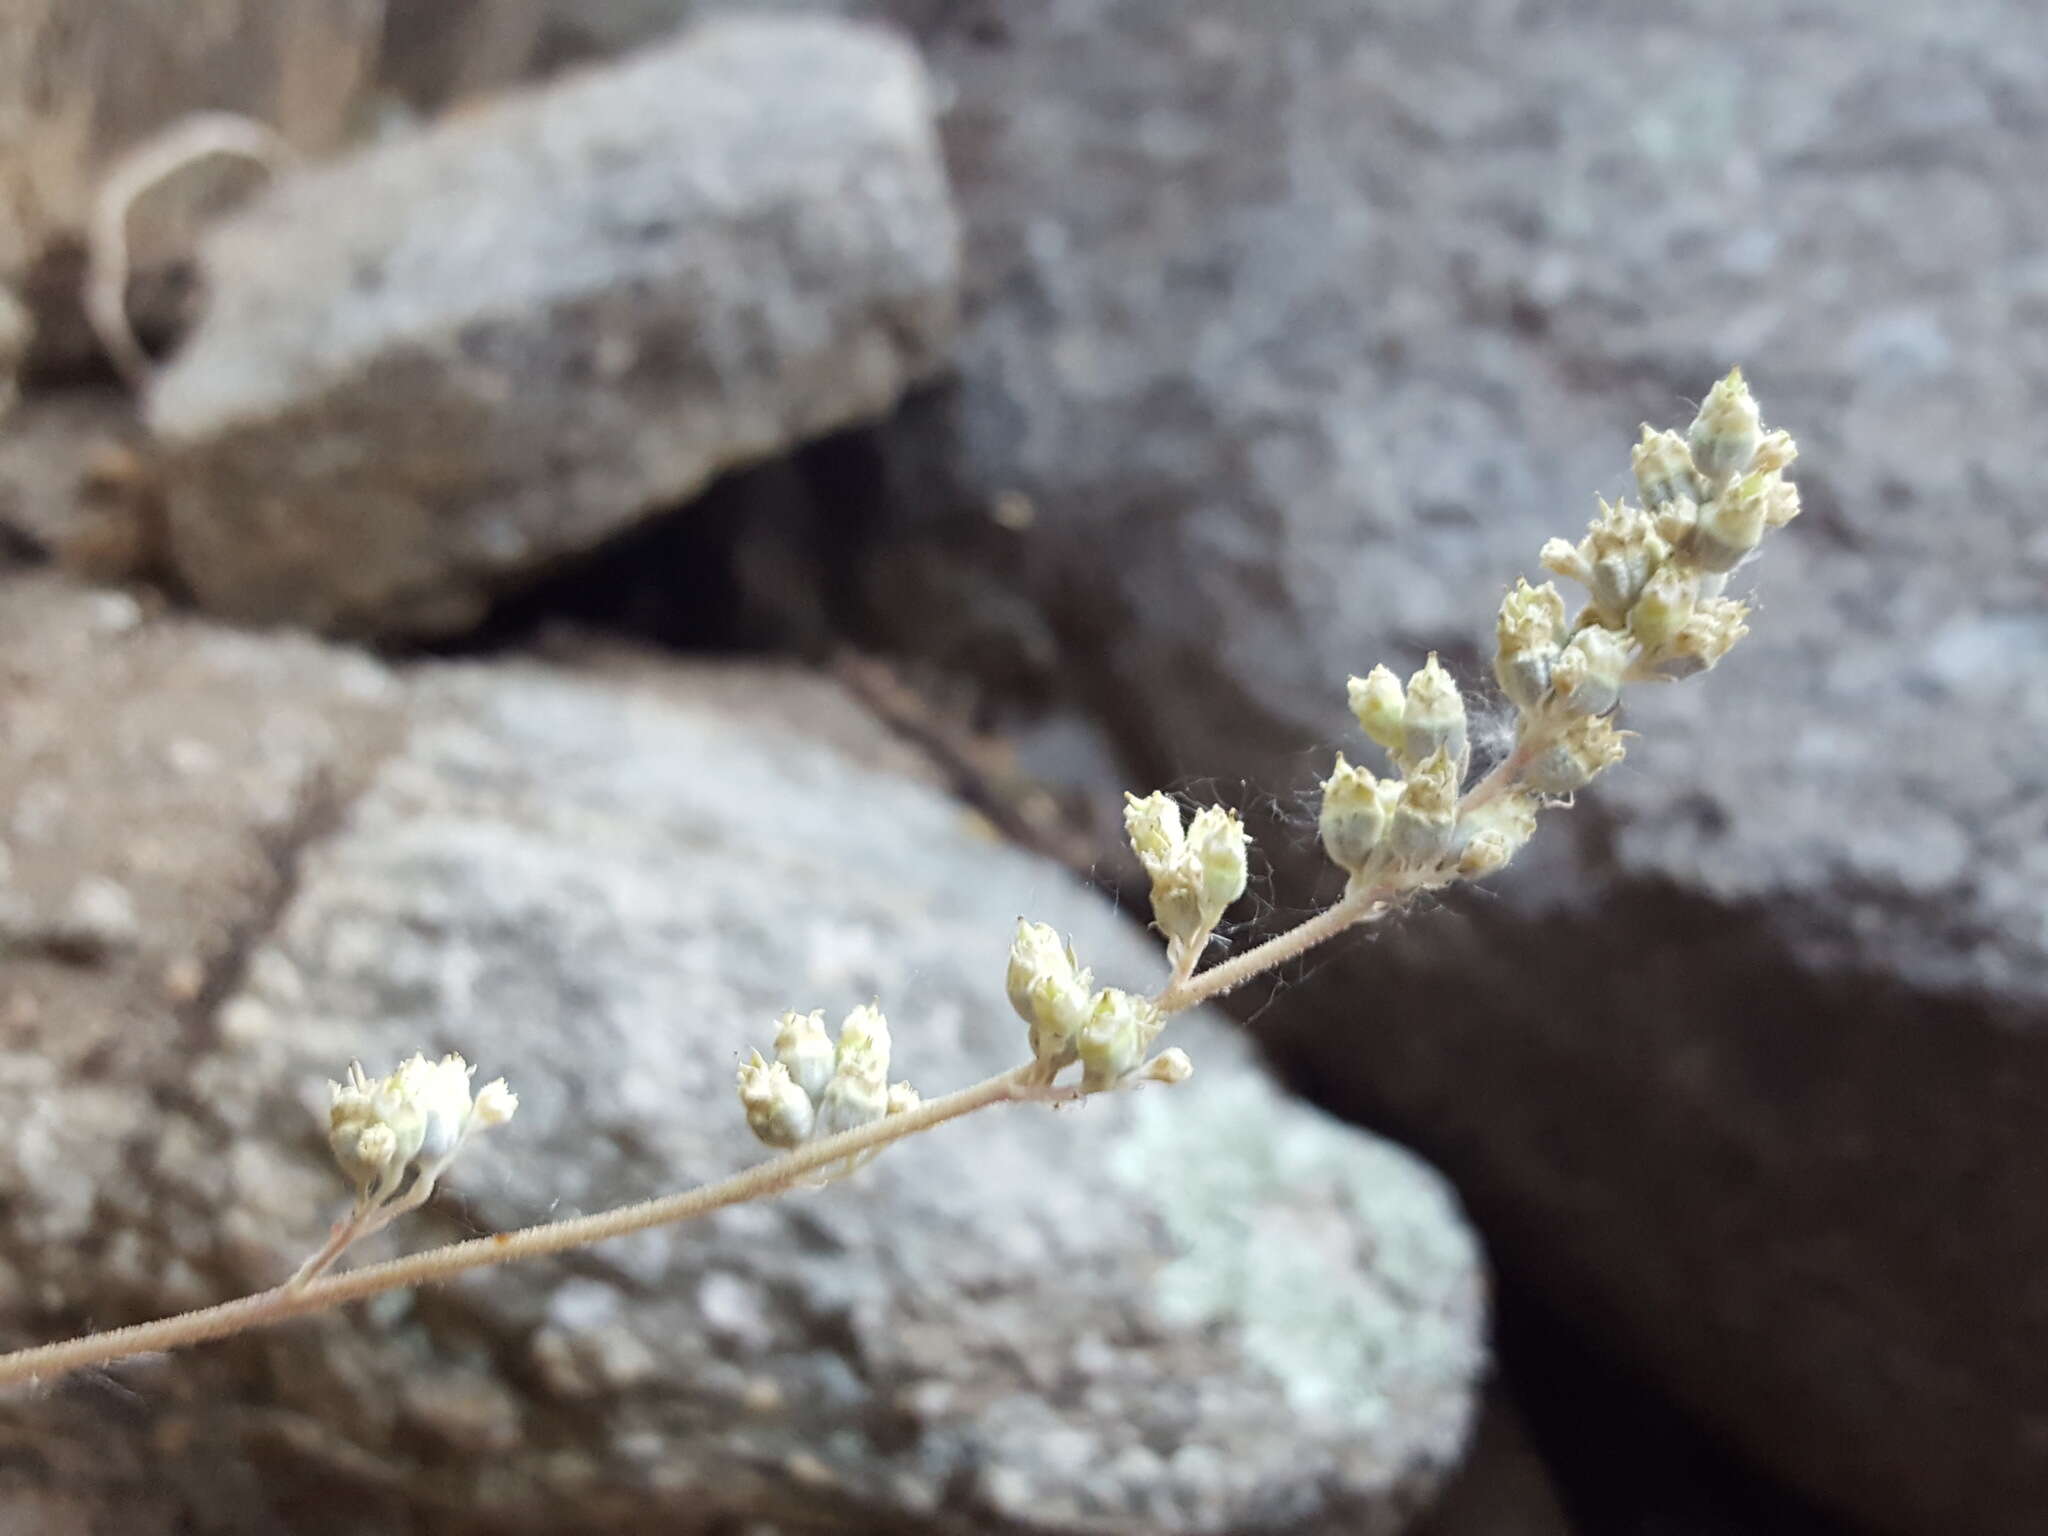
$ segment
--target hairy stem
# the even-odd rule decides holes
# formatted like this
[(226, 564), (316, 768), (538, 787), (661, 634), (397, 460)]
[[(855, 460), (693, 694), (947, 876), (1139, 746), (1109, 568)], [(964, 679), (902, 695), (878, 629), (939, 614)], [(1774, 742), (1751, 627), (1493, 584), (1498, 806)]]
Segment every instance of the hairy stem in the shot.
[(1371, 917), (1389, 892), (1378, 887), (1348, 892), (1342, 899), (1296, 926), (1224, 962), (1184, 979), (1177, 979), (1151, 1001), (1164, 1013), (1175, 1013), (1220, 996)]
[(1057, 1102), (1082, 1096), (1079, 1088), (1029, 1083), (1020, 1067), (871, 1124), (816, 1141), (717, 1182), (613, 1210), (453, 1244), (332, 1276), (284, 1286), (172, 1317), (0, 1355), (0, 1385), (45, 1382), (77, 1370), (229, 1336), (393, 1290), (441, 1282), (467, 1271), (561, 1252), (618, 1236), (684, 1221), (725, 1207), (778, 1196), (857, 1154), (869, 1152), (991, 1105), (1016, 1101)]

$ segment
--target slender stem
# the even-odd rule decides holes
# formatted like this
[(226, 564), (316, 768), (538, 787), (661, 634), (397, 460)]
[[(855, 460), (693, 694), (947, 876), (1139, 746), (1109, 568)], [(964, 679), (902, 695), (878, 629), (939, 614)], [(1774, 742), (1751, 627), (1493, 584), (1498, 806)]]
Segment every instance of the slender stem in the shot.
[(393, 1290), (441, 1282), (467, 1271), (560, 1252), (618, 1236), (691, 1219), (728, 1206), (777, 1196), (848, 1159), (995, 1104), (1016, 1101), (1058, 1102), (1082, 1096), (1080, 1089), (1027, 1082), (1028, 1068), (1018, 1068), (859, 1128), (813, 1142), (718, 1182), (613, 1210), (461, 1242), (293, 1286), (284, 1286), (172, 1317), (0, 1355), (0, 1384), (47, 1382), (76, 1370), (228, 1336)]
[(1461, 798), (1460, 808), (1462, 814), (1484, 805), (1508, 792), (1545, 748), (1550, 744), (1551, 732), (1529, 734), (1518, 738), (1512, 751)]
[[(393, 1290), (441, 1282), (469, 1270), (558, 1253), (622, 1235), (691, 1219), (725, 1207), (777, 1196), (850, 1160), (994, 1104), (1017, 1101), (1060, 1102), (1084, 1096), (1079, 1086), (1057, 1086), (1036, 1080), (1037, 1065), (1028, 1064), (863, 1127), (813, 1142), (715, 1183), (608, 1211), (461, 1242), (331, 1276), (319, 1272), (364, 1231), (363, 1223), (343, 1223), (296, 1277), (273, 1289), (172, 1317), (0, 1355), (0, 1384), (49, 1381), (75, 1370), (228, 1336)], [(1384, 911), (1388, 903), (1410, 889), (1435, 882), (1412, 876), (1352, 890), (1299, 925), (1207, 970), (1189, 974), (1201, 951), (1193, 944), (1177, 959), (1168, 985), (1151, 1000), (1165, 1014), (1177, 1013), (1224, 994)], [(1544, 743), (1523, 742), (1461, 800), (1467, 810), (1508, 792)]]
[(1219, 996), (1310, 949), (1371, 916), (1389, 891), (1375, 887), (1351, 892), (1302, 923), (1228, 960), (1170, 985), (1153, 999), (1154, 1006), (1171, 1015)]

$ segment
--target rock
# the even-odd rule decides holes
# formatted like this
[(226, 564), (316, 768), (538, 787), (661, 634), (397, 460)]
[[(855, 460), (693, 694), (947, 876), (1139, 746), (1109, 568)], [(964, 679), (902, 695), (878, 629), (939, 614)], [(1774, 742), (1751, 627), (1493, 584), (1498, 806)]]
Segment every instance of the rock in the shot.
[(545, 0), (385, 0), (385, 19), (380, 61), (380, 81), (418, 109), (434, 111), (473, 95), (521, 79), (533, 66), (547, 20)]
[(955, 232), (921, 69), (910, 49), (880, 31), (817, 20), (717, 23), (666, 49), (450, 120), (426, 134), (289, 181), (208, 241), (204, 266), (215, 307), (151, 394), (148, 416), (169, 455), (171, 547), (178, 569), (205, 606), (239, 618), (390, 635), (451, 635), (474, 623), (495, 595), (694, 493), (716, 474), (831, 429), (877, 416), (941, 361), (954, 324)]
[(161, 511), (148, 456), (148, 444), (131, 401), (120, 391), (105, 388), (39, 392), (24, 400), (0, 431), (0, 536), (10, 553), (31, 560), (53, 560), (89, 580), (117, 581), (137, 577), (159, 559)]
[(5, 283), (0, 283), (0, 420), (4, 420), (18, 397), (18, 377), (33, 338), (33, 319)]
[[(950, 657), (978, 648), (957, 630), (916, 632), (936, 605), (900, 588), (918, 553), (948, 548), (944, 611), (991, 625), (1027, 590), (1058, 643), (1050, 669), (1113, 725), (1142, 782), (1238, 784), (1286, 809), (1352, 736), (1341, 683), (1381, 658), (1407, 671), (1432, 647), (1476, 682), (1500, 593), (1548, 535), (1577, 531), (1595, 492), (1621, 492), (1635, 422), (1678, 420), (1729, 362), (1744, 363), (1772, 420), (1798, 432), (1808, 512), (1759, 569), (1756, 632), (1721, 673), (1633, 708), (1640, 746), (1498, 886), (1312, 968), (1263, 1022), (1305, 1084), (1435, 1157), (1468, 1194), (1508, 1268), (1769, 1469), (1882, 1528), (2019, 1536), (2048, 1504), (2048, 1227), (2033, 1171), (2047, 1165), (2048, 813), (2039, 743), (2048, 739), (2048, 544), (2037, 511), (2044, 186), (2048, 117), (2033, 109), (2044, 16), (2018, 2), (1936, 14), (1824, 4), (1792, 32), (1765, 3), (1630, 10), (1580, 3), (1538, 28), (1487, 5), (1178, 6), (1090, 0), (1013, 10), (931, 34), (969, 250), (959, 392), (905, 449), (959, 477), (952, 507), (924, 479), (874, 574), (904, 641)], [(1307, 824), (1293, 813), (1265, 827), (1278, 902), (1299, 910), (1322, 873)]]
[(1436, 1504), (1415, 1529), (1414, 1536), (1575, 1536), (1576, 1531), (1548, 1469), (1533, 1443), (1518, 1409), (1497, 1386), (1488, 1391), (1468, 1456)]
[[(23, 282), (42, 323), (37, 354), (52, 365), (73, 366), (96, 353), (77, 299), (83, 236), (102, 175), (121, 154), (185, 114), (211, 108), (256, 117), (307, 154), (327, 150), (340, 141), (375, 74), (383, 0), (210, 0), (202, 9), (163, 6), (156, 0), (11, 0), (0, 15), (0, 284)], [(154, 194), (134, 219), (130, 237), (138, 274), (147, 279), (168, 261), (189, 254), (196, 224), (224, 188), (202, 174)]]
[[(583, 1252), (117, 1371), (119, 1421), (89, 1417), (107, 1389), (88, 1380), (6, 1412), (16, 1468), (91, 1438), (95, 1463), (63, 1488), (106, 1509), (137, 1483), (209, 1529), (339, 1532), (734, 1528), (1395, 1533), (1424, 1504), (1463, 1448), (1484, 1359), (1479, 1258), (1444, 1185), (1410, 1156), (1282, 1099), (1231, 1033), (1195, 1017), (1174, 1026), (1197, 1065), (1192, 1083), (1069, 1112), (1001, 1109), (892, 1150), (851, 1181)], [(1018, 904), (1059, 925), (1103, 971), (1140, 983), (1161, 973), (1157, 949), (1057, 871), (990, 842), (946, 797), (899, 771), (902, 752), (828, 684), (762, 668), (624, 672), (612, 681), (510, 664), (432, 669), (417, 678), (410, 735), (328, 839), (298, 855), (295, 888), (210, 1025), (198, 1020), (173, 1062), (50, 1083), (37, 1126), (125, 1142), (124, 1178), (21, 1179), (5, 1232), (9, 1335), (40, 1334), (80, 1316), (108, 1323), (277, 1278), (320, 1237), (341, 1196), (317, 1132), (326, 1078), (346, 1061), (457, 1047), (521, 1093), (518, 1119), (473, 1148), (399, 1239), (408, 1246), (611, 1205), (728, 1171), (757, 1157), (732, 1097), (733, 1064), (784, 1006), (884, 1000), (893, 1017), (897, 1074), (940, 1092), (1014, 1063), (1023, 1045), (998, 977)], [(154, 1094), (160, 1105), (111, 1132), (102, 1101)], [(96, 1246), (23, 1240), (89, 1217)], [(213, 1503), (186, 1507), (204, 1465)], [(17, 1472), (21, 1499), (51, 1494)]]

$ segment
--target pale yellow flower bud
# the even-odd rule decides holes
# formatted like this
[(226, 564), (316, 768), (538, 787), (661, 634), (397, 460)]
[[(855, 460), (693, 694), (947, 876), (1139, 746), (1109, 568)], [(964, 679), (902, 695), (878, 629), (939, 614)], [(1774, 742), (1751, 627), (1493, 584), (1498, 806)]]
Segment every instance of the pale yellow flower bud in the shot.
[(1178, 857), (1184, 844), (1180, 808), (1175, 800), (1161, 791), (1142, 797), (1126, 792), (1125, 824), (1130, 843), (1147, 872), (1156, 878), (1160, 870)]
[(1760, 542), (1767, 525), (1770, 501), (1766, 476), (1752, 475), (1732, 486), (1700, 510), (1692, 546), (1694, 560), (1704, 570), (1717, 573), (1732, 571)]
[(1029, 1038), (1034, 1060), (1052, 1074), (1073, 1060), (1073, 1039), (1084, 1021), (1091, 1001), (1089, 971), (1078, 968), (1072, 951), (1048, 925), (1030, 923), (1020, 919), (1005, 982), (1012, 1005), (1030, 1026)]
[(1800, 514), (1800, 495), (1796, 484), (1776, 478), (1767, 481), (1765, 516), (1768, 526), (1774, 529), (1783, 527)]
[(1590, 588), (1593, 578), (1592, 568), (1581, 548), (1562, 538), (1553, 538), (1546, 541), (1539, 552), (1539, 560), (1545, 569), (1578, 582)]
[(1035, 1062), (1055, 1073), (1075, 1059), (1075, 1040), (1087, 1017), (1092, 1001), (1090, 971), (1069, 969), (1044, 973), (1032, 988), (1029, 1042)]
[(891, 1116), (902, 1114), (916, 1108), (922, 1102), (920, 1093), (906, 1080), (891, 1085), (886, 1099), (885, 1114)]
[(1600, 625), (1590, 625), (1578, 631), (1564, 649), (1553, 670), (1553, 687), (1559, 703), (1570, 713), (1582, 715), (1604, 714), (1616, 706), (1630, 657), (1628, 641), (1621, 635)]
[(814, 1101), (821, 1096), (836, 1067), (836, 1050), (824, 1026), (822, 1009), (803, 1014), (788, 1010), (780, 1016), (774, 1046), (774, 1057), (786, 1067), (792, 1080)]
[(1609, 504), (1601, 502), (1601, 516), (1591, 524), (1581, 552), (1590, 566), (1589, 590), (1602, 617), (1611, 624), (1620, 625), (1652, 573), (1669, 557), (1669, 547), (1655, 529), (1654, 520), (1641, 510), (1624, 503)]
[(1099, 994), (1077, 1042), (1083, 1070), (1082, 1086), (1085, 1091), (1095, 1091), (1117, 1085), (1139, 1065), (1164, 1021), (1148, 1001), (1112, 987)]
[(1689, 430), (1688, 443), (1696, 469), (1710, 487), (1717, 487), (1749, 470), (1764, 440), (1759, 411), (1738, 366), (1714, 386)]
[(1349, 706), (1368, 737), (1391, 753), (1399, 753), (1404, 747), (1403, 720), (1406, 704), (1404, 691), (1395, 675), (1384, 665), (1376, 665), (1367, 677), (1350, 677), (1347, 688)]
[(814, 1108), (811, 1099), (793, 1081), (787, 1067), (779, 1061), (770, 1063), (756, 1050), (738, 1070), (738, 1094), (751, 1132), (765, 1145), (785, 1149), (795, 1147), (808, 1138), (813, 1128)]
[(1547, 582), (1535, 588), (1523, 580), (1503, 599), (1497, 624), (1496, 679), (1509, 700), (1525, 711), (1536, 707), (1550, 686), (1550, 674), (1565, 636), (1565, 604), (1555, 586)]
[(1383, 785), (1370, 770), (1350, 764), (1340, 752), (1331, 776), (1322, 783), (1322, 802), (1318, 828), (1324, 848), (1332, 861), (1352, 875), (1358, 874), (1372, 858), (1384, 835), (1393, 806), (1383, 790), (1392, 788), (1391, 801), (1397, 802), (1401, 788), (1396, 780)]
[(1063, 973), (1071, 975), (1073, 967), (1070, 952), (1050, 925), (1034, 923), (1020, 917), (1010, 950), (1005, 980), (1006, 994), (1014, 1010), (1028, 1023), (1034, 1020), (1033, 990), (1044, 976)]
[(1407, 686), (1403, 716), (1402, 753), (1405, 762), (1418, 763), (1440, 750), (1446, 751), (1453, 762), (1462, 765), (1467, 759), (1467, 718), (1461, 693), (1451, 675), (1440, 666), (1436, 653), (1431, 652), (1423, 668), (1414, 673)]
[(1655, 431), (1644, 423), (1641, 439), (1632, 452), (1632, 465), (1643, 508), (1654, 511), (1665, 504), (1682, 500), (1697, 500), (1699, 489), (1690, 451), (1685, 440), (1673, 431)]
[(1526, 794), (1510, 794), (1496, 799), (1460, 818), (1455, 840), (1459, 853), (1458, 874), (1467, 879), (1481, 878), (1505, 866), (1533, 835), (1536, 827), (1536, 806)]
[(1192, 1063), (1186, 1052), (1176, 1046), (1162, 1052), (1145, 1063), (1139, 1074), (1140, 1079), (1175, 1086), (1186, 1081), (1193, 1075)]
[(1247, 836), (1235, 812), (1209, 805), (1197, 813), (1189, 825), (1185, 840), (1186, 849), (1199, 873), (1197, 904), (1199, 917), (1204, 929), (1213, 928), (1230, 905), (1242, 896), (1248, 884)]
[(1449, 850), (1455, 826), (1459, 781), (1458, 768), (1446, 749), (1441, 749), (1411, 770), (1402, 783), (1401, 797), (1389, 820), (1385, 843), (1390, 854), (1402, 863), (1417, 868), (1437, 862)]
[(886, 1085), (878, 1078), (862, 1072), (853, 1072), (842, 1069), (833, 1077), (817, 1106), (814, 1127), (815, 1135), (822, 1137), (836, 1134), (879, 1120), (887, 1113), (889, 1094)]
[(1645, 650), (1654, 651), (1669, 643), (1691, 615), (1698, 598), (1698, 579), (1675, 564), (1661, 569), (1650, 579), (1628, 617), (1630, 632)]
[(1779, 473), (1790, 466), (1797, 456), (1798, 449), (1788, 433), (1781, 430), (1770, 432), (1764, 437), (1750, 466), (1753, 472), (1767, 474)]
[(1606, 716), (1587, 716), (1574, 719), (1560, 738), (1554, 742), (1525, 770), (1524, 783), (1531, 791), (1544, 796), (1571, 795), (1604, 769), (1621, 760), (1626, 753), (1620, 736)]
[(488, 1129), (504, 1124), (512, 1118), (518, 1107), (518, 1096), (510, 1090), (504, 1078), (498, 1078), (491, 1081), (476, 1092), (470, 1125), (476, 1129)]
[(871, 1003), (854, 1008), (843, 1020), (835, 1057), (835, 1075), (844, 1076), (850, 1073), (869, 1078), (879, 1085), (886, 1079), (891, 1054), (891, 1036), (885, 1016), (878, 1006)]
[(1686, 545), (1691, 538), (1697, 524), (1698, 504), (1690, 498), (1680, 498), (1661, 505), (1655, 509), (1653, 525), (1659, 537), (1669, 546), (1675, 549)]
[(1749, 610), (1742, 602), (1724, 597), (1701, 600), (1690, 619), (1658, 659), (1658, 673), (1669, 678), (1681, 678), (1709, 670), (1748, 632), (1745, 621)]

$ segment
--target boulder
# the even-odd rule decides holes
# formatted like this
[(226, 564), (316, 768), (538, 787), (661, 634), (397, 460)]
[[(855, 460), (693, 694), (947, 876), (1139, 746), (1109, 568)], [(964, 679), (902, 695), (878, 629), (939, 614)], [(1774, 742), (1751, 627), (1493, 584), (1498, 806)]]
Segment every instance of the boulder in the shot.
[[(0, 1506), (78, 1520), (124, 1510), (124, 1529), (327, 1533), (801, 1529), (922, 1531), (1399, 1532), (1461, 1455), (1478, 1401), (1486, 1304), (1477, 1250), (1444, 1183), (1408, 1155), (1282, 1097), (1229, 1030), (1195, 1016), (1173, 1026), (1197, 1066), (1192, 1082), (1062, 1111), (1001, 1108), (893, 1149), (850, 1180), (675, 1228), (145, 1362), (8, 1404)], [(570, 671), (517, 663), (431, 668), (411, 682), (407, 733), (325, 836), (294, 848), (289, 889), (245, 933), (240, 963), (187, 1014), (150, 1023), (103, 1008), (15, 1021), (13, 1071), (38, 1092), (4, 1102), (9, 1338), (121, 1321), (277, 1280), (319, 1240), (342, 1195), (319, 1134), (328, 1078), (354, 1057), (377, 1069), (414, 1050), (459, 1049), (520, 1092), (519, 1116), (468, 1150), (431, 1206), (376, 1242), (415, 1245), (616, 1204), (724, 1173), (758, 1157), (733, 1097), (734, 1064), (784, 1007), (885, 1002), (897, 1041), (892, 1074), (938, 1093), (1014, 1064), (1024, 1044), (999, 978), (1018, 906), (1061, 927), (1104, 973), (1144, 986), (1161, 974), (1157, 948), (1054, 868), (994, 844), (830, 684), (766, 667)], [(111, 819), (151, 832), (152, 761)]]
[(957, 240), (923, 73), (910, 48), (880, 30), (820, 19), (717, 22), (666, 48), (456, 116), (423, 134), (289, 180), (209, 238), (202, 263), (213, 308), (151, 392), (147, 417), (166, 450), (171, 555), (201, 604), (237, 618), (391, 636), (451, 635), (475, 623), (494, 596), (691, 495), (717, 474), (835, 428), (876, 417), (942, 361), (954, 321)]
[(1141, 782), (1249, 785), (1286, 910), (1330, 888), (1298, 799), (1352, 734), (1343, 678), (1384, 659), (1405, 673), (1433, 648), (1481, 691), (1496, 602), (1548, 535), (1577, 533), (1597, 493), (1622, 493), (1636, 422), (1677, 423), (1730, 362), (1745, 365), (1771, 420), (1799, 435), (1807, 512), (1755, 573), (1756, 633), (1715, 676), (1630, 706), (1642, 742), (1501, 881), (1310, 967), (1260, 1021), (1281, 1056), (1323, 1099), (1419, 1145), (1460, 1183), (1512, 1273), (1768, 1469), (1881, 1529), (2020, 1536), (2048, 1503), (2048, 1227), (2036, 1174), (2048, 1161), (2048, 809), (2039, 744), (2048, 740), (2048, 543), (2037, 512), (2046, 187), (2048, 117), (2036, 109), (2043, 14), (2018, 2), (1958, 10), (1823, 5), (1792, 29), (1772, 5), (1571, 6), (1538, 19), (1490, 4), (1245, 6), (1078, 0), (933, 29), (931, 55), (956, 104), (944, 129), (969, 241), (959, 389), (905, 441), (906, 510), (870, 577), (903, 643), (949, 657), (1004, 647), (921, 626), (940, 607), (902, 584), (935, 547), (952, 553), (928, 588), (985, 628), (1037, 598), (1016, 643), (1113, 727)]

